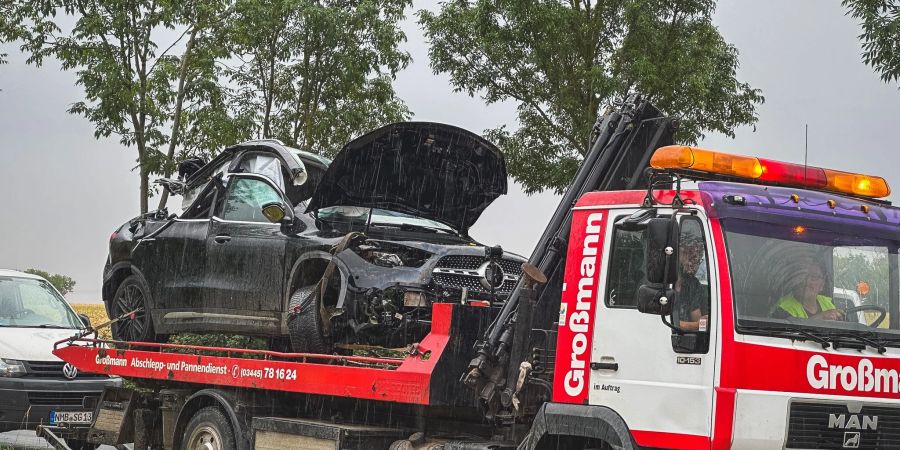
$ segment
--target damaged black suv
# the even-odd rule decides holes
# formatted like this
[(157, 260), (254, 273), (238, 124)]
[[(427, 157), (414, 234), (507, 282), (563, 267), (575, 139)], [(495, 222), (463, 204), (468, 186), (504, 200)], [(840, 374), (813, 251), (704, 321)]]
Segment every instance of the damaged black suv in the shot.
[(290, 345), (295, 352), (331, 353), (335, 344), (346, 343), (399, 347), (420, 340), (430, 329), (431, 302), (474, 302), (497, 308), (515, 286), (524, 259), (515, 255), (498, 255), (472, 239), (467, 232), (485, 208), (508, 189), (504, 157), (493, 144), (466, 130), (438, 123), (408, 122), (385, 126), (347, 143), (333, 161), (268, 140), (252, 141), (229, 147), (208, 163), (179, 166), (183, 181), (161, 181), (170, 191), (183, 196), (181, 216), (158, 211), (131, 220), (113, 233), (103, 279), (103, 299), (110, 317), (126, 316), (112, 326), (117, 340), (160, 341), (170, 334), (219, 332), (270, 337)]

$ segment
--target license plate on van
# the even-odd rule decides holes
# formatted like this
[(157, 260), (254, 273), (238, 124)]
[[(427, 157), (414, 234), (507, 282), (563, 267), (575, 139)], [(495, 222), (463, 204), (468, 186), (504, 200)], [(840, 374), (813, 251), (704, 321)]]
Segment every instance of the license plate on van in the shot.
[(88, 424), (92, 422), (93, 411), (50, 411), (50, 425), (65, 424)]

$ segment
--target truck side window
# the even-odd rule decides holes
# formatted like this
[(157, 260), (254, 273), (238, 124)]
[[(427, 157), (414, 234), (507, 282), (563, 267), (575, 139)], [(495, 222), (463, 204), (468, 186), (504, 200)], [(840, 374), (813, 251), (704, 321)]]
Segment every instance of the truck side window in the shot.
[(681, 220), (678, 260), (679, 259), (679, 275), (674, 287), (676, 292), (676, 300), (673, 318), (685, 331), (709, 331), (708, 317), (710, 310), (709, 275), (708, 271), (706, 246), (701, 221), (695, 217), (686, 217)]
[(646, 246), (645, 231), (627, 231), (616, 227), (613, 233), (613, 240), (609, 265), (609, 273), (607, 282), (606, 303), (607, 307), (626, 308), (636, 308), (637, 302), (636, 292), (638, 288), (644, 281), (644, 274)]

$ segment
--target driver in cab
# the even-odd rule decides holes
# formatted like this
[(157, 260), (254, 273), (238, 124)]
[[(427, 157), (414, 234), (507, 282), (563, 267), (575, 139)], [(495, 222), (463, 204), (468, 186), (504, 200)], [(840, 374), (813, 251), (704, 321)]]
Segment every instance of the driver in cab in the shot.
[(811, 259), (799, 261), (798, 268), (791, 280), (793, 286), (789, 293), (781, 298), (772, 310), (771, 316), (777, 319), (798, 318), (824, 320), (842, 320), (845, 312), (836, 308), (830, 297), (821, 294), (826, 282), (825, 272), (820, 265)]

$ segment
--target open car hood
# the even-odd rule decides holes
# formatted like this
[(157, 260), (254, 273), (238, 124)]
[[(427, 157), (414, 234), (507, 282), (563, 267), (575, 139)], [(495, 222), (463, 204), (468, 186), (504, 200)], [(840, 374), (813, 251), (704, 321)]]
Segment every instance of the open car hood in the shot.
[(393, 210), (444, 223), (464, 233), (475, 223), (485, 208), (498, 197), (507, 193), (507, 175), (504, 157), (494, 145), (472, 132), (450, 125), (425, 122), (403, 122), (385, 126), (368, 133), (346, 144), (331, 163), (314, 193), (307, 210), (312, 211), (331, 206), (357, 206)]

